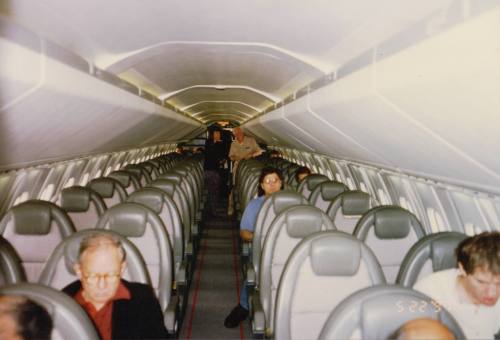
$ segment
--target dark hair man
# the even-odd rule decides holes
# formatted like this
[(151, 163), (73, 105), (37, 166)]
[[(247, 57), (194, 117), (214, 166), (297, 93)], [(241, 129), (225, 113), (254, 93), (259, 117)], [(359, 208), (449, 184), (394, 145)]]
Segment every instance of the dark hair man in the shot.
[(163, 322), (163, 316), (160, 305), (151, 287), (143, 284), (129, 282), (120, 278), (126, 267), (124, 250), (120, 242), (110, 235), (104, 233), (91, 235), (83, 240), (80, 245), (78, 262), (73, 266), (80, 280), (72, 283), (62, 290), (72, 296), (84, 309), (94, 323), (103, 340), (118, 339), (158, 339), (167, 337), (167, 332)]
[(0, 295), (0, 340), (50, 340), (53, 326), (51, 317), (45, 309), (36, 303), (22, 296), (8, 295)]
[(471, 339), (488, 338), (492, 340), (500, 328), (500, 305), (498, 301), (500, 296), (500, 232), (484, 232), (465, 239), (456, 247), (456, 252), (458, 268), (446, 270), (434, 273), (420, 280), (415, 284), (414, 288), (428, 295), (446, 308), (456, 319), (467, 337)]

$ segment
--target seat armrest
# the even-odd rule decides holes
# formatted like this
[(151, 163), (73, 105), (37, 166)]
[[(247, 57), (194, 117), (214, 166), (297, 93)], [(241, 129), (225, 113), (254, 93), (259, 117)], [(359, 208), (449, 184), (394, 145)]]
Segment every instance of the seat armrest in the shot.
[(179, 300), (178, 296), (172, 296), (170, 301), (165, 311), (164, 312), (164, 323), (168, 333), (175, 336), (177, 335), (178, 327), (178, 320)]
[(247, 287), (254, 287), (256, 283), (256, 274), (255, 269), (252, 263), (249, 263), (247, 267), (246, 276), (246, 282)]
[(251, 318), (252, 328), (252, 332), (255, 337), (261, 337), (265, 335), (265, 316), (263, 308), (261, 303), (259, 291), (254, 291), (252, 295), (252, 309)]
[(179, 287), (180, 286), (185, 286), (187, 282), (186, 281), (187, 263), (188, 262), (184, 259), (181, 263), (175, 275), (175, 279), (178, 289)]

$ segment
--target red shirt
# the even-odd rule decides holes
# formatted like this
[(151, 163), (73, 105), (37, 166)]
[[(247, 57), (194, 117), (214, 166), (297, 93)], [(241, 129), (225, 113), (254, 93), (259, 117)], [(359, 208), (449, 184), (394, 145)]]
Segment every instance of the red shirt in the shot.
[(83, 288), (76, 294), (75, 299), (84, 309), (90, 317), (94, 323), (100, 335), (102, 340), (112, 340), (112, 323), (113, 301), (121, 299), (129, 300), (131, 297), (129, 290), (128, 290), (121, 281), (115, 294), (100, 310), (96, 310), (92, 303), (86, 301), (83, 295)]

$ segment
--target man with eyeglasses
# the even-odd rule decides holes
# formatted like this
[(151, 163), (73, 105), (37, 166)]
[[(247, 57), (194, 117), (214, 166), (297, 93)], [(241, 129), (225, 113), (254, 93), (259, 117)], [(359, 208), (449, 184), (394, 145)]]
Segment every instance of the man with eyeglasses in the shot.
[(468, 339), (493, 339), (500, 328), (500, 232), (484, 232), (483, 233), (467, 238), (458, 245), (455, 252), (457, 257), (458, 268), (446, 270), (434, 273), (420, 280), (415, 284), (414, 288), (428, 295), (446, 308), (455, 317)]
[(81, 241), (78, 256), (78, 262), (73, 267), (80, 280), (72, 283), (62, 290), (73, 297), (80, 304), (90, 317), (103, 340), (118, 339), (163, 339), (167, 337), (167, 332), (163, 322), (163, 316), (160, 305), (151, 287), (145, 284), (129, 282), (120, 278), (126, 267), (125, 252), (120, 242), (111, 235), (103, 234), (93, 234)]

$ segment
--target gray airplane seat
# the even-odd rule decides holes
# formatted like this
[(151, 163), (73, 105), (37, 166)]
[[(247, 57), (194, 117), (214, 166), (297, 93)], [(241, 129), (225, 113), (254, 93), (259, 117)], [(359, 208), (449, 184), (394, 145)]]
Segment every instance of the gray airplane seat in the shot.
[(344, 184), (340, 182), (334, 181), (325, 181), (316, 186), (316, 187), (311, 193), (309, 200), (312, 205), (317, 207), (326, 212), (331, 203), (335, 198), (338, 195), (346, 191), (348, 191), (348, 187)]
[(251, 245), (251, 250), (244, 247), (249, 245), (245, 244), (243, 248), (243, 256), (250, 256), (250, 260), (251, 264), (248, 265), (246, 280), (247, 285), (251, 286), (256, 284), (258, 281), (260, 262), (262, 247), (268, 231), (276, 217), (288, 208), (297, 205), (307, 205), (308, 201), (301, 195), (294, 191), (282, 190), (271, 195), (265, 199), (258, 214), (253, 235), (253, 239)]
[(127, 265), (123, 278), (129, 281), (142, 283), (150, 285), (151, 281), (145, 262), (141, 254), (135, 245), (125, 237), (113, 231), (108, 230), (86, 229), (77, 232), (65, 239), (54, 249), (42, 271), (38, 283), (55, 288), (60, 290), (69, 284), (78, 279), (73, 267), (78, 261), (78, 254), (81, 242), (86, 238), (98, 234), (108, 234), (120, 241), (125, 252)]
[(408, 249), (420, 239), (425, 236), (425, 232), (417, 217), (410, 212), (398, 206), (380, 206), (370, 210), (362, 216), (358, 222), (354, 231), (354, 236), (365, 242), (373, 251), (376, 255), (384, 271), (385, 277), (389, 283), (394, 283), (402, 261)]
[(52, 319), (53, 327), (51, 338), (53, 340), (79, 339), (94, 340), (99, 340), (100, 338), (96, 331), (92, 322), (84, 311), (73, 298), (62, 292), (49, 287), (31, 283), (19, 283), (0, 288), (0, 294), (23, 296), (37, 303), (45, 308), (48, 312)]
[(150, 161), (146, 161), (138, 164), (139, 165), (145, 169), (149, 175), (149, 176), (152, 182), (154, 180), (158, 177), (160, 173), (159, 169), (155, 163), (151, 163)]
[(337, 339), (386, 339), (402, 325), (407, 321), (419, 318), (430, 318), (438, 320), (447, 326), (455, 335), (455, 339), (465, 339), (463, 331), (450, 313), (427, 296), (411, 289), (394, 285), (380, 285), (363, 289), (349, 296), (338, 305), (329, 316), (318, 338), (322, 340)]
[(141, 204), (125, 202), (108, 209), (99, 221), (96, 227), (98, 229), (103, 229), (112, 230), (119, 233), (127, 238), (134, 243), (141, 253), (146, 263), (151, 279), (152, 285), (158, 297), (161, 306), (168, 321), (165, 325), (169, 333), (173, 334), (177, 332), (177, 313), (179, 300), (178, 296), (172, 296), (172, 287), (174, 268), (172, 250), (166, 228), (158, 215), (151, 209)]
[(76, 186), (72, 186), (62, 190), (60, 196), (59, 204), (68, 214), (72, 220), (76, 229), (79, 230), (93, 228), (99, 219), (107, 208), (106, 204), (100, 195), (96, 192), (88, 187)]
[(363, 214), (370, 210), (376, 204), (369, 194), (358, 190), (346, 191), (341, 193), (336, 196), (327, 209), (327, 214), (332, 220), (337, 229), (347, 233), (352, 234), (356, 225)]
[(23, 268), (21, 259), (12, 245), (4, 238), (0, 235), (0, 287), (10, 284), (14, 284), (20, 282), (26, 281), (26, 275)]
[(98, 193), (103, 199), (107, 207), (110, 207), (117, 204), (121, 203), (125, 201), (128, 195), (126, 190), (124, 186), (117, 180), (113, 178), (109, 177), (103, 177), (99, 178), (96, 178), (90, 181), (86, 186)]
[(441, 232), (434, 234), (428, 235), (422, 238), (412, 246), (404, 258), (400, 268), (396, 282), (407, 287), (412, 287), (420, 279), (434, 272), (448, 269), (456, 267), (456, 262), (455, 249), (461, 241), (465, 239), (467, 235), (456, 232)]
[(345, 298), (356, 291), (366, 287), (386, 283), (381, 267), (372, 251), (362, 242), (351, 235), (338, 231), (324, 231), (308, 236), (295, 247), (287, 262), (277, 291), (274, 333), (276, 340), (285, 339), (316, 339), (332, 310)]
[(304, 196), (305, 198), (309, 199), (309, 198), (311, 194), (318, 185), (322, 183), (330, 180), (328, 177), (320, 174), (310, 174), (298, 185), (297, 192), (298, 192)]
[(277, 216), (273, 222), (269, 230), (263, 246), (260, 264), (259, 281), (259, 290), (254, 292), (252, 302), (253, 307), (252, 324), (252, 331), (256, 334), (260, 334), (273, 335), (274, 313), (277, 289), (285, 264), (296, 245), (302, 240), (308, 236), (316, 232), (335, 229), (332, 222), (327, 215), (318, 208), (308, 205), (299, 205), (290, 207)]
[(148, 184), (152, 181), (151, 177), (148, 171), (143, 165), (139, 164), (127, 164), (123, 169), (123, 170), (134, 174), (139, 180), (142, 188)]
[(167, 194), (175, 203), (180, 216), (183, 228), (184, 246), (184, 250), (187, 255), (194, 261), (193, 255), (192, 232), (190, 212), (188, 205), (187, 199), (183, 190), (177, 184), (174, 180), (159, 178), (151, 183), (150, 183), (149, 187), (156, 188), (161, 190)]
[(129, 171), (119, 170), (118, 171), (114, 171), (110, 173), (107, 177), (109, 177), (118, 180), (126, 190), (127, 193), (129, 194), (141, 188), (142, 186), (140, 180), (140, 179), (136, 174)]
[(127, 201), (142, 204), (154, 211), (162, 220), (166, 228), (170, 243), (172, 245), (173, 251), (175, 271), (175, 280), (178, 285), (185, 285), (186, 276), (186, 263), (184, 259), (184, 245), (182, 224), (181, 219), (174, 201), (172, 199), (165, 191), (157, 188), (142, 188), (129, 196)]
[(32, 282), (36, 282), (44, 264), (53, 250), (62, 240), (75, 232), (74, 226), (71, 220), (65, 211), (53, 203), (47, 201), (35, 200), (31, 200), (22, 203), (11, 208), (6, 214), (0, 222), (0, 233), (4, 238), (8, 240), (17, 252), (21, 260), (28, 281)]

